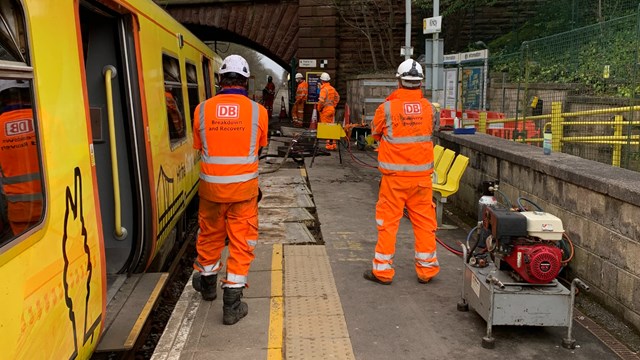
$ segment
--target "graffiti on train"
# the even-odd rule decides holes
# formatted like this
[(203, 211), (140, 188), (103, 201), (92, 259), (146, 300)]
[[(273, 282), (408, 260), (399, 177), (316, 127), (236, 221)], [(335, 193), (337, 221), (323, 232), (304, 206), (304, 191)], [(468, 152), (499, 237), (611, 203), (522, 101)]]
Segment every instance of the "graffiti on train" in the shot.
[[(180, 186), (180, 182), (176, 179), (168, 176), (163, 167), (161, 166), (158, 174), (156, 199), (158, 206), (158, 217), (159, 229), (157, 239), (161, 239), (165, 232), (169, 230), (169, 226), (174, 218), (179, 215), (185, 203), (184, 192)], [(181, 166), (184, 170), (184, 165)]]

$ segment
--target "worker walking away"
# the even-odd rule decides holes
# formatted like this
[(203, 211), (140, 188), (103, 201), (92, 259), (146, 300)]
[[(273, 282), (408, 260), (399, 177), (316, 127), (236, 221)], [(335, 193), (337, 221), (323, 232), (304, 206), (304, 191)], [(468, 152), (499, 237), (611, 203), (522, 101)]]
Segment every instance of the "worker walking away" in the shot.
[[(317, 104), (317, 110), (319, 114), (319, 119), (321, 123), (335, 123), (335, 109), (339, 102), (340, 96), (333, 86), (329, 85), (330, 78), (329, 73), (323, 72), (320, 77), (320, 92)], [(328, 140), (325, 146), (327, 150), (336, 150), (337, 146), (334, 140)]]
[(193, 279), (193, 287), (201, 293), (204, 300), (211, 301), (216, 298), (217, 273), (222, 269), (221, 257), (227, 235), (229, 239), (229, 253), (227, 261), (226, 278), (222, 280), (223, 296), (223, 323), (227, 325), (234, 324), (248, 314), (248, 305), (240, 300), (247, 285), (249, 268), (254, 258), (254, 251), (258, 238), (258, 165), (260, 148), (267, 145), (268, 117), (266, 109), (248, 98), (248, 80), (250, 76), (249, 66), (245, 59), (237, 55), (231, 55), (224, 59), (219, 72), (222, 90), (215, 96), (197, 105), (194, 115), (194, 148), (201, 152), (201, 165), (199, 191), (199, 231), (196, 244), (198, 255), (193, 267), (201, 273)]
[(42, 205), (43, 199), (40, 168), (38, 156), (38, 147), (33, 116), (29, 83), (24, 81), (8, 80), (0, 80), (0, 125), (3, 129), (0, 133), (0, 144), (2, 144), (2, 150), (0, 158), (0, 182), (2, 186), (2, 200), (0, 204), (3, 212), (5, 206), (2, 202), (6, 201), (6, 217), (14, 237), (38, 223), (42, 214)]
[(273, 82), (272, 76), (268, 76), (267, 80), (267, 84), (265, 86), (263, 90), (263, 102), (264, 106), (267, 110), (269, 118), (271, 117), (273, 112), (273, 107), (275, 96), (275, 85)]
[(422, 68), (415, 60), (409, 59), (399, 65), (397, 73), (398, 87), (386, 101), (377, 108), (372, 124), (372, 136), (380, 142), (378, 157), (378, 168), (382, 175), (375, 217), (378, 231), (378, 237), (371, 269), (364, 272), (365, 279), (386, 285), (391, 284), (394, 276), (393, 261), (395, 250), (396, 236), (403, 213), (405, 206), (413, 227), (415, 239), (415, 269), (419, 283), (427, 283), (439, 273), (439, 265), (436, 254), (435, 232), (437, 227), (435, 208), (432, 201), (432, 184), (430, 176), (433, 170), (433, 145), (432, 141), (433, 119), (433, 109), (431, 103), (423, 97), (421, 87), (424, 76)]
[(295, 76), (295, 79), (298, 85), (297, 86), (295, 101), (292, 113), (292, 121), (294, 127), (302, 127), (304, 118), (304, 109), (308, 96), (308, 84), (301, 73), (297, 73)]

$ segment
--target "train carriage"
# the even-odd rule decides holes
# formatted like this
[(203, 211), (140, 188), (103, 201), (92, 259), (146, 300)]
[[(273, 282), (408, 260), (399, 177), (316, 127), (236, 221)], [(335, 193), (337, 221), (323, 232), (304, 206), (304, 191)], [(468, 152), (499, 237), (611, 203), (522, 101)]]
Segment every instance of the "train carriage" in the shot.
[(105, 326), (108, 301), (125, 282), (128, 275), (161, 269), (171, 250), (181, 239), (187, 207), (197, 193), (199, 155), (192, 147), (192, 116), (195, 105), (214, 94), (213, 79), (219, 59), (216, 54), (150, 0), (0, 0), (0, 143), (0, 305), (0, 346), (3, 350), (3, 358), (38, 359), (88, 358), (96, 348)]

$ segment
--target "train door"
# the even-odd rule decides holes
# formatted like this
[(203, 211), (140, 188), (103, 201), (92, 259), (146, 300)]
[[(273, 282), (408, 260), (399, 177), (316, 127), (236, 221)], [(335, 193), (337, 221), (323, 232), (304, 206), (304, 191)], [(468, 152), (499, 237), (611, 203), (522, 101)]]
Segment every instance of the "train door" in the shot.
[[(118, 13), (97, 2), (81, 1), (79, 11), (84, 55), (87, 93), (90, 110), (94, 152), (107, 271), (107, 275), (135, 271), (143, 269), (152, 245), (143, 237), (150, 232), (144, 227), (151, 223), (145, 210), (150, 209), (146, 168), (143, 126), (133, 34), (134, 23), (131, 15)], [(110, 282), (118, 277), (109, 276)]]

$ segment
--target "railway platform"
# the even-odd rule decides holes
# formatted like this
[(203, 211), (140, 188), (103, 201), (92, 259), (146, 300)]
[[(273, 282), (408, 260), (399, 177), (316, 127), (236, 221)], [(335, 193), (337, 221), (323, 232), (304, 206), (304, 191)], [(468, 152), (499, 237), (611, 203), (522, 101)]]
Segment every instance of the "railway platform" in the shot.
[[(343, 164), (339, 163), (337, 154), (315, 158), (314, 167), (297, 168), (283, 167), (278, 171), (260, 176), (264, 197), (260, 204), (260, 237), (244, 297), (249, 307), (249, 315), (233, 326), (222, 325), (222, 298), (220, 288), (216, 300), (206, 303), (188, 282), (152, 357), (157, 360), (226, 359), (477, 359), (636, 359), (640, 358), (577, 309), (574, 313), (573, 336), (578, 343), (573, 351), (560, 346), (567, 328), (545, 327), (494, 326), (495, 349), (485, 349), (480, 345), (487, 324), (476, 312), (458, 312), (456, 305), (460, 299), (463, 264), (461, 259), (438, 244), (438, 257), (441, 267), (440, 275), (427, 284), (418, 284), (413, 267), (413, 236), (409, 220), (403, 219), (398, 233), (395, 260), (396, 277), (390, 286), (382, 286), (363, 279), (362, 272), (370, 267), (376, 241), (376, 230), (374, 216), (380, 175), (376, 169), (355, 165), (347, 153), (343, 153)], [(464, 241), (469, 230), (461, 221), (458, 229), (438, 231), (437, 236), (448, 244)], [(375, 153), (355, 152), (360, 162), (375, 164)], [(261, 170), (276, 166), (262, 161)], [(456, 222), (454, 217), (445, 214), (448, 223)]]

